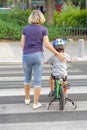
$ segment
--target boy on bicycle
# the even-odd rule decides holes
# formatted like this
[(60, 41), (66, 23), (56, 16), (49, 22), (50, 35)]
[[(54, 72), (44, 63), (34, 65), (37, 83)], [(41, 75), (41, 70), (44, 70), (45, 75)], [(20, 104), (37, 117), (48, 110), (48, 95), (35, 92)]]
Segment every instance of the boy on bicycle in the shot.
[(71, 59), (69, 55), (65, 53), (64, 52), (65, 45), (65, 41), (61, 39), (56, 39), (53, 43), (53, 47), (64, 56), (65, 60), (66, 61), (62, 61), (59, 59), (58, 58), (56, 55), (52, 55), (45, 63), (45, 64), (49, 64), (53, 66), (51, 68), (52, 72), (50, 78), (50, 89), (51, 89), (49, 93), (49, 96), (54, 96), (55, 95), (54, 86), (54, 78), (57, 76), (62, 76), (63, 80), (64, 91), (66, 96), (67, 96), (67, 88), (69, 88), (69, 86), (66, 81), (67, 79), (67, 64), (65, 63), (70, 62), (71, 62)]

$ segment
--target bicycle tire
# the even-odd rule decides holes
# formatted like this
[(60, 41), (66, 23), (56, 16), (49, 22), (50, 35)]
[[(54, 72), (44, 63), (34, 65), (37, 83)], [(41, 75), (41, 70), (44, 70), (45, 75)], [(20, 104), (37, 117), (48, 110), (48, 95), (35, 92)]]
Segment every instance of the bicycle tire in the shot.
[(60, 110), (64, 110), (65, 106), (65, 95), (64, 90), (62, 86), (63, 85), (60, 85), (60, 89), (59, 98), (59, 108)]

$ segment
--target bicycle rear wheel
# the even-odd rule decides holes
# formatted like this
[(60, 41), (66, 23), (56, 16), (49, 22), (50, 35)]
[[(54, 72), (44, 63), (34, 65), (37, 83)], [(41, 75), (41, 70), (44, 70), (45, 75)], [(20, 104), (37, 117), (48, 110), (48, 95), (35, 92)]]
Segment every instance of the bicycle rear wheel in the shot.
[(63, 87), (60, 85), (59, 100), (59, 108), (60, 110), (64, 110), (65, 106), (65, 95)]

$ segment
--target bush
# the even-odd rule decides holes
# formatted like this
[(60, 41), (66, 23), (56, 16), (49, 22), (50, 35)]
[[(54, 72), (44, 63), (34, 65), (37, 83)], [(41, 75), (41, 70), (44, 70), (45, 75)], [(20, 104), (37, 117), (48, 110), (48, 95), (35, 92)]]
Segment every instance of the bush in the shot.
[[(47, 26), (49, 33), (49, 36), (50, 40), (53, 40), (57, 38), (57, 37), (61, 37), (61, 34), (62, 36), (64, 32), (60, 32), (62, 31), (58, 29), (61, 28), (87, 28), (87, 10), (81, 10), (78, 8), (68, 6), (65, 8), (64, 6), (60, 14), (57, 13), (59, 12), (54, 12), (54, 25), (52, 26), (48, 26), (45, 24), (45, 26)], [(4, 12), (0, 12), (0, 39), (6, 39), (15, 40), (19, 40), (21, 37), (22, 30), (24, 26), (28, 24), (28, 18), (31, 12), (32, 11), (26, 10), (28, 11), (19, 10), (21, 11), (15, 10), (11, 10), (13, 11)]]
[(63, 9), (61, 13), (59, 15), (56, 11), (54, 14), (54, 25), (59, 28), (61, 27), (64, 28), (68, 27), (69, 28), (83, 28), (87, 27), (87, 10), (81, 10), (78, 8), (72, 7), (68, 6), (70, 7), (67, 7), (67, 9)]
[(30, 13), (30, 11), (19, 11), (11, 10), (13, 11), (5, 12), (1, 12), (0, 15), (0, 39), (6, 39), (15, 40), (19, 40), (20, 39), (22, 30), (25, 25), (28, 24), (27, 20), (28, 22), (28, 17)]
[(0, 19), (0, 39), (7, 39), (12, 40), (10, 39), (15, 40), (19, 40), (20, 38), (21, 27), (13, 23), (10, 23), (10, 24), (6, 22), (2, 22)]
[(9, 15), (9, 20), (13, 20), (12, 21), (17, 23), (18, 25), (23, 26), (28, 23), (28, 18), (30, 14), (31, 11), (28, 10), (24, 11), (23, 10), (17, 11), (19, 10), (16, 11), (14, 10), (10, 12)]

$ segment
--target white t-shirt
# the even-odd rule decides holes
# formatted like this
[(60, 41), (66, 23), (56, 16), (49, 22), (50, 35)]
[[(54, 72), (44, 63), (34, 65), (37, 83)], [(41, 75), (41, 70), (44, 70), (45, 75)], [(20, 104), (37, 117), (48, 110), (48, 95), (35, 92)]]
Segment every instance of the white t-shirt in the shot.
[(47, 60), (48, 64), (52, 65), (52, 69), (51, 67), (52, 71), (52, 75), (55, 76), (67, 76), (67, 62), (71, 62), (71, 59), (69, 55), (65, 53), (62, 53), (65, 59), (65, 61), (61, 61), (58, 57), (59, 56), (53, 55)]

